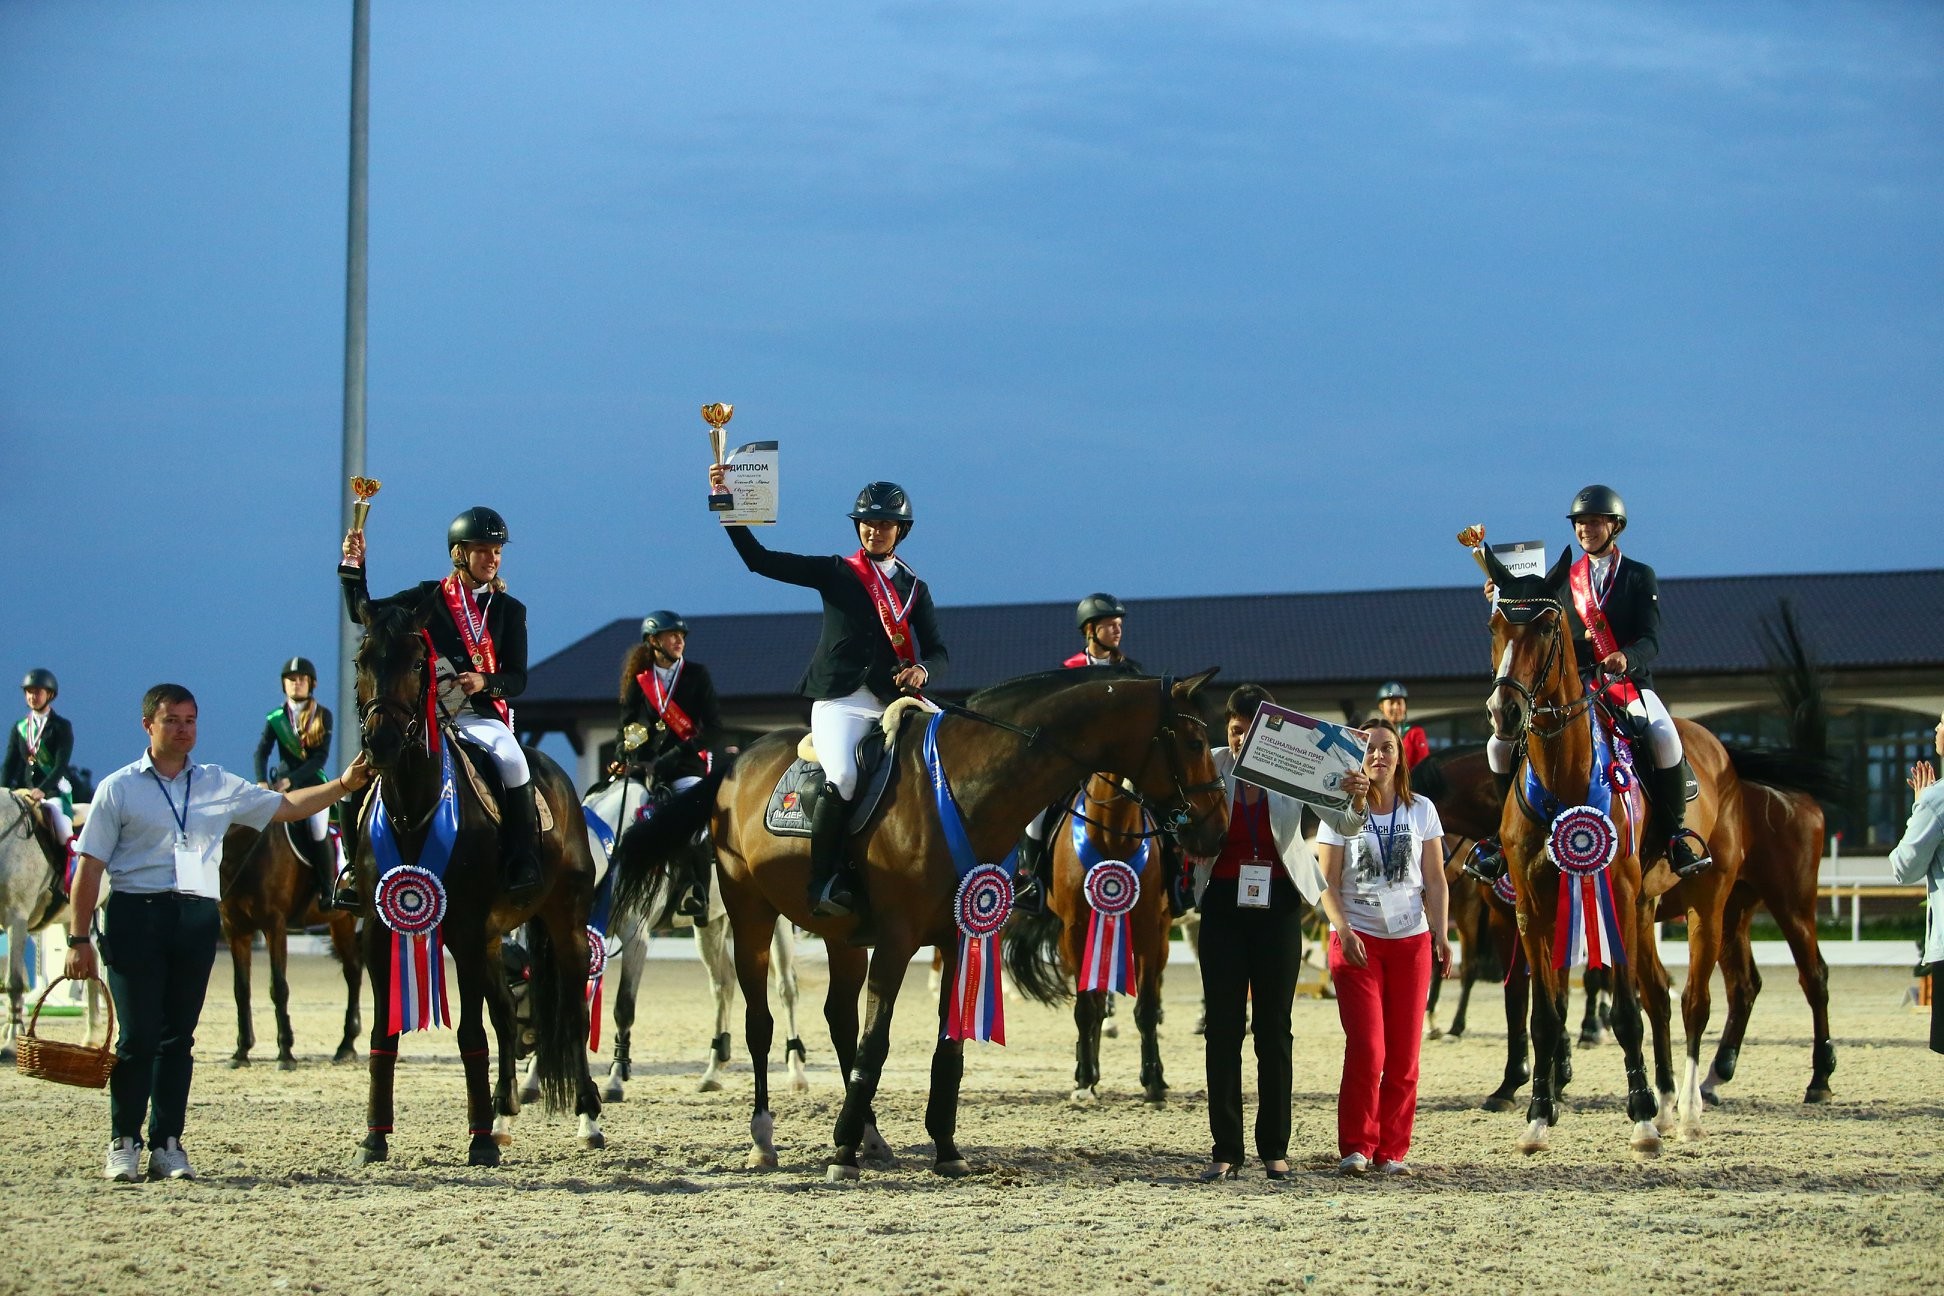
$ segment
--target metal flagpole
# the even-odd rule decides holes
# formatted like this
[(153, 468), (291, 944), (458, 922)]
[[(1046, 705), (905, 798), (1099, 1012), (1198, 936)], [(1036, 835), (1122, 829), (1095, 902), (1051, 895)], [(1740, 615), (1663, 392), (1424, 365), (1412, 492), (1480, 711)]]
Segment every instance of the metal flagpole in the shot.
[[(364, 475), (366, 419), (366, 345), (369, 76), (369, 0), (353, 0), (353, 31), (348, 198), (344, 374), (341, 472), (337, 489), (342, 500), (340, 534), (351, 530), (353, 499), (347, 483), (351, 477)], [(332, 589), (332, 614), (340, 628), (336, 728), (340, 736), (337, 757), (341, 764), (356, 728), (352, 725), (357, 712), (354, 660), (360, 629), (344, 615), (341, 596)]]

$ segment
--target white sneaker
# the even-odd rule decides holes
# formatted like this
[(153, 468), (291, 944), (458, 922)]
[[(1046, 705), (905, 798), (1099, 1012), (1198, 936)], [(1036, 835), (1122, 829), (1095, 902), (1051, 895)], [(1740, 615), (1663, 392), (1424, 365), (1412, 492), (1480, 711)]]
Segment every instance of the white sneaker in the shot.
[(1360, 1153), (1353, 1153), (1341, 1159), (1338, 1170), (1344, 1175), (1359, 1176), (1366, 1174), (1370, 1166), (1369, 1158)]
[(160, 1179), (192, 1179), (196, 1176), (177, 1138), (168, 1138), (162, 1145), (151, 1150), (148, 1165), (148, 1176), (151, 1180)]
[(1377, 1169), (1381, 1174), (1407, 1177), (1412, 1175), (1413, 1171), (1407, 1163), (1401, 1160), (1384, 1160), (1377, 1165)]
[(140, 1154), (142, 1145), (138, 1139), (123, 1137), (112, 1141), (106, 1157), (104, 1177), (111, 1181), (125, 1183), (137, 1182), (140, 1178)]

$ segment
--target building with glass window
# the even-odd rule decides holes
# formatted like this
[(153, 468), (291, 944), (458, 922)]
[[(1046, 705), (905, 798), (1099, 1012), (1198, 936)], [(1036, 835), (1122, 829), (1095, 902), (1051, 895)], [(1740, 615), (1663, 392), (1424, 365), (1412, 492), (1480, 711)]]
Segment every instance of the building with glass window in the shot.
[[(1653, 665), (1657, 688), (1675, 714), (1704, 723), (1732, 743), (1779, 744), (1787, 728), (1770, 659), (1784, 603), (1790, 607), (1823, 679), (1830, 749), (1846, 766), (1858, 795), (1830, 815), (1846, 854), (1881, 854), (1895, 842), (1909, 810), (1908, 767), (1932, 752), (1933, 731), (1944, 708), (1944, 570), (1662, 580), (1663, 650)], [(1492, 673), (1485, 602), (1477, 586), (1361, 592), (1128, 600), (1125, 649), (1151, 671), (1184, 674), (1220, 665), (1220, 683), (1261, 682), (1284, 704), (1313, 714), (1360, 719), (1373, 712), (1377, 687), (1394, 678), (1410, 690), (1411, 716), (1439, 747), (1482, 741), (1486, 731), (1483, 703)], [(709, 666), (729, 725), (746, 738), (779, 726), (807, 724), (808, 703), (791, 692), (818, 638), (818, 612), (692, 616), (688, 653)], [(619, 666), (638, 634), (639, 614), (616, 619), (534, 666), (516, 718), (528, 739), (561, 732), (577, 752), (581, 786), (589, 785), (612, 754), (617, 724)], [(1070, 602), (940, 608), (939, 617), (952, 657), (933, 692), (953, 700), (1011, 677), (1056, 667), (1078, 647)], [(1207, 701), (1213, 714), (1225, 691), (1218, 687)]]

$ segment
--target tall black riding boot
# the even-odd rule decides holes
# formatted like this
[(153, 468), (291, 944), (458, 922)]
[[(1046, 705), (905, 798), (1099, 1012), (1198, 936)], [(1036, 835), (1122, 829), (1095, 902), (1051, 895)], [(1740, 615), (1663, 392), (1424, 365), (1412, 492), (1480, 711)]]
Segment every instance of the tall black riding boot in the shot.
[(344, 870), (321, 895), (320, 904), (329, 909), (357, 913), (363, 906), (356, 887), (354, 866), (357, 853), (360, 816), (367, 791), (362, 790), (342, 798), (338, 803), (340, 834), (343, 853)]
[(1668, 862), (1676, 874), (1684, 879), (1696, 876), (1711, 866), (1712, 860), (1701, 837), (1685, 828), (1686, 786), (1686, 766), (1684, 762), (1670, 768), (1652, 770), (1650, 793), (1652, 801), (1649, 818), (1654, 839), (1666, 841)]
[(842, 917), (857, 911), (857, 901), (847, 879), (848, 865), (845, 850), (845, 832), (851, 808), (834, 784), (827, 783), (813, 808), (811, 818), (811, 871), (809, 893), (812, 916), (820, 918)]
[[(1465, 874), (1486, 885), (1492, 885), (1506, 874), (1508, 867), (1498, 836), (1494, 834), (1478, 840), (1463, 865)], [(1511, 794), (1515, 774), (1492, 771), (1492, 776), (1499, 793), (1501, 806)]]
[(1161, 852), (1163, 879), (1171, 920), (1183, 917), (1192, 906), (1193, 895), (1192, 882), (1193, 872), (1187, 868), (1184, 853), (1173, 839), (1164, 837), (1153, 840), (1153, 846)]
[(710, 885), (713, 868), (713, 854), (708, 848), (708, 839), (705, 833), (698, 833), (694, 844), (700, 851), (693, 874), (683, 880), (681, 895), (676, 899), (674, 911), (677, 915), (689, 918), (699, 924), (707, 919), (710, 901)]
[(1051, 853), (1045, 842), (1035, 839), (1028, 833), (1022, 833), (1017, 846), (1018, 857), (1014, 901), (1014, 908), (1027, 914), (1040, 914), (1046, 911), (1048, 861)]
[(329, 833), (321, 842), (309, 837), (309, 824), (300, 822), (287, 825), (294, 845), (298, 847), (298, 854), (311, 869), (317, 888), (319, 906), (327, 909), (331, 907), (336, 884), (336, 871)]
[(531, 781), (515, 788), (506, 789), (502, 798), (503, 822), (502, 833), (503, 876), (508, 892), (516, 898), (527, 898), (541, 885), (541, 862), (538, 849), (539, 823)]

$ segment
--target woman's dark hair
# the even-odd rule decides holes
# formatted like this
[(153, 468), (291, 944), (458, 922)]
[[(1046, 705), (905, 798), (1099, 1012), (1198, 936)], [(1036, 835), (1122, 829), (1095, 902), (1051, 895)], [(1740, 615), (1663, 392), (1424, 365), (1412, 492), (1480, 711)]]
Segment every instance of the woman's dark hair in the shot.
[(144, 722), (152, 721), (162, 707), (187, 702), (193, 704), (196, 699), (186, 687), (171, 683), (163, 683), (151, 687), (144, 695), (142, 705), (142, 715)]
[(1408, 761), (1404, 758), (1401, 734), (1396, 725), (1388, 719), (1378, 716), (1366, 720), (1362, 726), (1366, 731), (1383, 730), (1389, 732), (1397, 742), (1398, 756), (1393, 776), (1393, 792), (1398, 801), (1408, 808), (1413, 804), (1415, 798), (1410, 786), (1410, 771)]
[(640, 690), (636, 677), (652, 668), (655, 663), (652, 645), (646, 642), (636, 643), (624, 659), (619, 686), (619, 701), (624, 707), (631, 702), (630, 689)]
[(1229, 717), (1250, 721), (1262, 704), (1275, 704), (1274, 696), (1264, 687), (1257, 684), (1242, 684), (1230, 693), (1226, 703), (1226, 712)]

